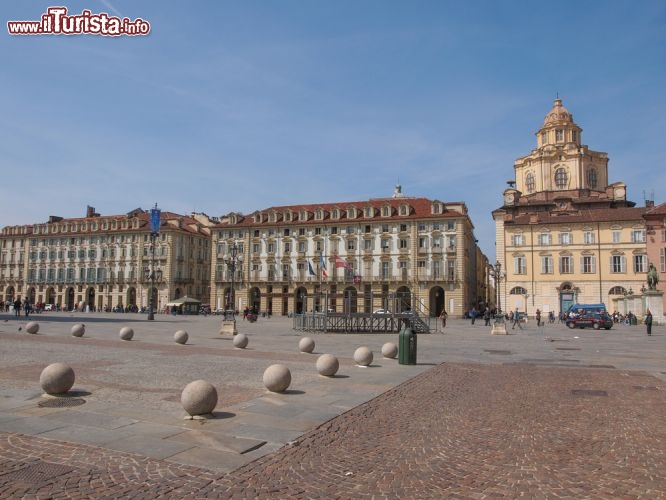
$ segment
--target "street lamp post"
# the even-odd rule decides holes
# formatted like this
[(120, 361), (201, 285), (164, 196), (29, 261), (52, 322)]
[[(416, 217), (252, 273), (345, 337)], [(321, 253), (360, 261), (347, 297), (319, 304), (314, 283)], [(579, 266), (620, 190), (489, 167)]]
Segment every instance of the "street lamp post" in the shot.
[(151, 256), (150, 279), (151, 286), (150, 290), (149, 305), (148, 320), (154, 320), (155, 280), (155, 248), (156, 240), (159, 234), (161, 219), (161, 212), (157, 207), (157, 202), (152, 210), (151, 208), (150, 226), (151, 232), (150, 236), (151, 240)]
[(501, 269), (501, 264), (498, 260), (495, 265), (489, 265), (490, 274), (494, 277), (496, 290), (496, 299), (497, 309), (493, 326), (491, 332), (494, 335), (506, 335), (507, 333), (504, 317), (501, 307), (501, 283), (503, 276)]
[(235, 320), (235, 277), (237, 265), (243, 262), (243, 258), (242, 254), (239, 254), (239, 246), (234, 242), (230, 249), (230, 253), (224, 256), (224, 260), (228, 267), (231, 273), (231, 287), (228, 299), (228, 307), (230, 304), (231, 310), (231, 319)]

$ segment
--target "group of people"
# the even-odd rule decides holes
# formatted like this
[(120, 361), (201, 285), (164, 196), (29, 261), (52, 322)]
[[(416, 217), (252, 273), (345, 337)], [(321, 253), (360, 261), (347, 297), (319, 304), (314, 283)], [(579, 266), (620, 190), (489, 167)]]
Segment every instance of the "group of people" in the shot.
[(19, 296), (12, 302), (8, 300), (5, 304), (5, 311), (8, 312), (11, 304), (13, 307), (15, 317), (19, 318), (22, 310), (24, 311), (25, 317), (29, 317), (30, 314), (33, 310), (33, 306), (27, 297), (22, 301)]

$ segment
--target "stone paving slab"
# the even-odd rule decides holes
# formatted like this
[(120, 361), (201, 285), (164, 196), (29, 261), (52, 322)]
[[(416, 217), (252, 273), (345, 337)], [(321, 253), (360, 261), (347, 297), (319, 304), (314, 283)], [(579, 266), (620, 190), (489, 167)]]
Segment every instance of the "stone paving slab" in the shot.
[(228, 452), (232, 452), (235, 454), (243, 454), (258, 448), (266, 444), (266, 441), (249, 438), (243, 438), (221, 432), (192, 430), (192, 431), (183, 432), (175, 435), (166, 437), (167, 440), (172, 441), (181, 442), (186, 444), (197, 445), (207, 448)]
[(171, 457), (186, 450), (193, 448), (193, 443), (180, 443), (172, 440), (140, 435), (134, 435), (126, 437), (121, 437), (105, 444), (107, 448), (114, 450), (135, 453), (152, 458), (161, 459)]
[(12, 419), (2, 422), (2, 430), (6, 432), (11, 432), (19, 434), (36, 435), (66, 426), (65, 423), (52, 421), (47, 418), (33, 417), (24, 417), (22, 418)]
[(65, 411), (61, 410), (49, 415), (49, 420), (56, 422), (71, 423), (78, 425), (95, 428), (99, 428), (111, 430), (121, 428), (137, 422), (137, 420), (123, 417), (118, 417), (109, 415), (78, 410), (75, 408), (70, 411)]
[(222, 473), (228, 473), (233, 471), (244, 465), (247, 461), (246, 457), (235, 452), (207, 446), (205, 447), (193, 447), (182, 452), (173, 455), (165, 460), (177, 464), (184, 464), (196, 467), (200, 467)]
[(96, 445), (103, 445), (135, 435), (131, 432), (127, 431), (111, 430), (76, 424), (78, 425), (65, 425), (52, 430), (39, 433), (41, 437), (52, 439), (77, 443)]

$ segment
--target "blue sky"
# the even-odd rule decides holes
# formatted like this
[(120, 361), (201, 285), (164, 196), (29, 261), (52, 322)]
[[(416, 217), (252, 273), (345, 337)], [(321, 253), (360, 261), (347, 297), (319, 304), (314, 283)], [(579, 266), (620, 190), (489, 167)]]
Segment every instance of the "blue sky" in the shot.
[[(80, 218), (89, 204), (105, 215), (154, 206), (179, 213), (202, 212), (216, 216), (235, 211), (248, 212), (273, 205), (359, 200), (390, 195), (398, 182), (407, 195), (466, 202), (483, 251), (494, 260), (494, 226), (490, 212), (499, 206), (506, 181), (514, 178), (513, 161), (535, 148), (535, 134), (557, 93), (583, 130), (582, 140), (593, 150), (609, 152), (610, 182), (626, 181), (630, 199), (642, 204), (645, 196), (664, 202), (666, 186), (664, 136), (666, 129), (666, 3), (662, 1), (552, 2), (502, 1), (323, 1), (311, 0), (160, 2), (117, 0), (59, 1), (75, 14), (85, 9), (151, 22), (151, 34), (135, 37), (2, 35), (0, 86), (0, 155), (3, 166), (0, 184), (0, 226), (46, 221), (49, 215)], [(38, 20), (52, 2), (3, 2), (3, 23), (12, 20)]]

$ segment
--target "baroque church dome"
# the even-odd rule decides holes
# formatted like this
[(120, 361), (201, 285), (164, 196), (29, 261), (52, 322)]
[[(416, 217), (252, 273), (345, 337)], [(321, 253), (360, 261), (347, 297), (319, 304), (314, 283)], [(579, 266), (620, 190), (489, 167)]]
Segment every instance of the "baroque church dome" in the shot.
[(573, 117), (571, 113), (562, 105), (562, 100), (558, 98), (554, 100), (552, 108), (546, 116), (544, 120), (544, 126), (553, 125), (551, 124), (573, 123)]

